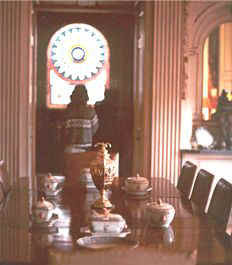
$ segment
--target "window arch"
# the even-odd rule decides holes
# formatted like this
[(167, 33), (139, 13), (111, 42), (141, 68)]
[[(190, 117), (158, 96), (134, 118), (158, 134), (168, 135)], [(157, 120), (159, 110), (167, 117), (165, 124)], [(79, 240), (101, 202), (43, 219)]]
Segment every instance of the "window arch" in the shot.
[(110, 55), (107, 41), (102, 33), (91, 25), (85, 24), (75, 23), (64, 26), (54, 33), (50, 40), (47, 51), (47, 108), (65, 108), (70, 101), (70, 96), (76, 84), (85, 84), (90, 98), (88, 104), (93, 104), (97, 101), (104, 99), (104, 89), (109, 87), (109, 59)]

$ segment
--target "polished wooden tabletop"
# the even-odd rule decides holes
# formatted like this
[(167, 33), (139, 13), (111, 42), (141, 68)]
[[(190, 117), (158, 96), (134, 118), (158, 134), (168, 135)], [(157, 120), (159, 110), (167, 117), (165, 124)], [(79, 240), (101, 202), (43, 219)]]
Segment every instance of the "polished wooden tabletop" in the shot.
[[(56, 205), (55, 211), (58, 216), (55, 226), (50, 229), (42, 229), (34, 228), (31, 224), (31, 208), (37, 199), (38, 191), (28, 189), (27, 178), (22, 178), (13, 187), (4, 208), (0, 211), (0, 262), (22, 262), (36, 264), (59, 264), (66, 265), (71, 264), (128, 265), (140, 264), (145, 265), (164, 264), (192, 264), (196, 265), (203, 264), (232, 264), (231, 254), (232, 250), (227, 234), (218, 231), (210, 220), (205, 216), (200, 216), (193, 213), (190, 203), (182, 198), (173, 184), (164, 178), (154, 178), (152, 184), (152, 190), (146, 197), (133, 197), (128, 195), (118, 186), (113, 187), (110, 198), (115, 207), (113, 211), (123, 216), (131, 232), (128, 236), (129, 242), (111, 249), (97, 250), (91, 250), (79, 247), (75, 241), (79, 238), (85, 236), (86, 229), (89, 225), (89, 219), (91, 215), (91, 206), (98, 196), (98, 192), (93, 189), (87, 191), (78, 185), (64, 188), (60, 195), (49, 199), (54, 201)], [(151, 228), (146, 221), (145, 206), (148, 202), (155, 201), (159, 198), (173, 205), (176, 211), (175, 218), (168, 229)]]

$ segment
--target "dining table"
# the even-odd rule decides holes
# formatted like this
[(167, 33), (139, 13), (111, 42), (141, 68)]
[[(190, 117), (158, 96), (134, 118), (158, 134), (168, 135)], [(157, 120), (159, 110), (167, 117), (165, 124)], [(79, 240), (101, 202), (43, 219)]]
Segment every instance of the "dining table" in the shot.
[[(142, 195), (130, 195), (123, 188), (124, 179), (114, 183), (106, 193), (113, 206), (112, 213), (117, 213), (123, 217), (127, 225), (125, 236), (120, 238), (120, 242), (109, 248), (102, 248), (92, 249), (78, 244), (78, 239), (93, 236), (90, 226), (91, 215), (93, 214), (92, 205), (99, 196), (98, 190), (94, 188), (87, 188), (79, 184), (70, 186), (63, 183), (61, 191), (54, 196), (47, 196), (45, 200), (50, 200), (55, 206), (54, 214), (56, 218), (52, 226), (37, 226), (33, 225), (32, 209), (40, 196), (45, 196), (38, 185), (32, 188), (29, 184), (28, 177), (20, 177), (13, 185), (5, 200), (0, 212), (0, 264), (23, 264), (44, 265), (48, 264), (65, 265), (89, 265), (93, 264), (104, 265), (171, 265), (232, 264), (232, 250), (231, 235), (220, 229), (207, 215), (194, 212), (190, 201), (183, 197), (172, 182), (164, 177), (151, 179), (149, 192)], [(171, 205), (176, 209), (174, 219), (168, 227), (153, 227), (147, 217), (147, 205), (160, 199)]]

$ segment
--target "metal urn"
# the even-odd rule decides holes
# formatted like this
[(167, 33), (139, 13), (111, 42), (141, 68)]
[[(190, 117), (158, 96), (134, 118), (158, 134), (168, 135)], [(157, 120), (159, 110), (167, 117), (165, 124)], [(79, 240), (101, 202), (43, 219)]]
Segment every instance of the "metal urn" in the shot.
[(91, 162), (90, 166), (90, 170), (92, 177), (94, 183), (100, 194), (100, 198), (97, 200), (92, 204), (92, 208), (100, 213), (102, 213), (106, 215), (109, 214), (109, 213), (113, 206), (110, 201), (109, 201), (105, 195), (105, 190), (110, 187), (112, 183), (117, 176), (117, 166), (115, 160), (111, 158), (110, 154), (108, 152), (107, 148), (111, 148), (111, 144), (109, 143), (98, 143), (94, 146), (99, 148), (97, 152), (96, 159)]

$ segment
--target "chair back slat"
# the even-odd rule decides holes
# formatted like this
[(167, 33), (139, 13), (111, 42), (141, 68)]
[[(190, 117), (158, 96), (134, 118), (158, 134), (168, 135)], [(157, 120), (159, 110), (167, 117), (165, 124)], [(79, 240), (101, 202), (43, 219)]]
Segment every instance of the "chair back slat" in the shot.
[(232, 184), (225, 180), (225, 179), (221, 178), (216, 185), (209, 206), (208, 211), (208, 215), (214, 220), (221, 226), (225, 228), (227, 224), (230, 217), (232, 206)]
[(205, 212), (205, 211), (208, 201), (211, 189), (212, 184), (214, 179), (214, 175), (203, 169), (200, 169), (198, 173), (194, 184), (191, 198), (191, 202), (196, 205), (200, 212)]
[(181, 170), (180, 175), (178, 179), (177, 188), (186, 198), (190, 199), (194, 183), (196, 178), (196, 174), (197, 166), (191, 162), (190, 161), (186, 161), (183, 166)]

